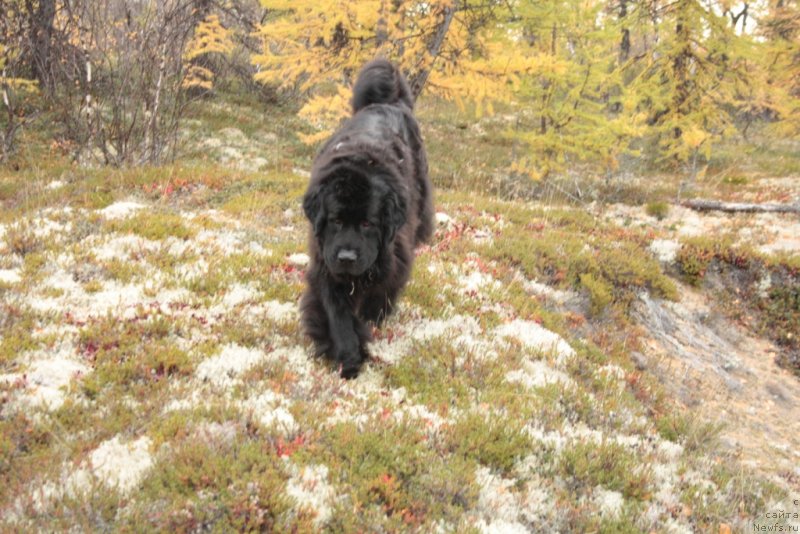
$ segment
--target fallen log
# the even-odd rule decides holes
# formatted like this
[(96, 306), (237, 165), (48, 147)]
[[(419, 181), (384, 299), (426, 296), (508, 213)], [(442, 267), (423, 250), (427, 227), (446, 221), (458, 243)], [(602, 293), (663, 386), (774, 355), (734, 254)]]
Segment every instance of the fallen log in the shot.
[(700, 211), (744, 212), (759, 213), (796, 213), (800, 214), (800, 205), (792, 204), (764, 203), (765, 204), (745, 203), (731, 203), (712, 200), (694, 199), (682, 201), (681, 205), (688, 208)]

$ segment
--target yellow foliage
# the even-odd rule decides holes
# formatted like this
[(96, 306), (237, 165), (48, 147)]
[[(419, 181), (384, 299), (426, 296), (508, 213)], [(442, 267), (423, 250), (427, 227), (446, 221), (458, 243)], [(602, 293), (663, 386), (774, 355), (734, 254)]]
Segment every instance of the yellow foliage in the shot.
[(196, 28), (193, 37), (188, 43), (183, 56), (187, 71), (186, 77), (182, 83), (182, 89), (196, 89), (211, 90), (213, 86), (214, 74), (210, 69), (196, 64), (197, 60), (212, 55), (229, 56), (233, 51), (235, 46), (231, 38), (230, 31), (222, 26), (218, 16), (210, 13)]
[(689, 128), (682, 133), (683, 142), (690, 148), (697, 148), (705, 142), (709, 138), (709, 134), (696, 126), (691, 126), (693, 127)]
[[(34, 92), (38, 90), (37, 81), (28, 79), (8, 76), (6, 74), (6, 65), (9, 59), (13, 59), (17, 54), (14, 50), (0, 43), (0, 88), (23, 92)], [(3, 99), (4, 103), (8, 97), (7, 95)]]
[[(399, 64), (417, 95), (422, 87), (426, 93), (454, 101), (461, 110), (472, 109), (477, 117), (493, 114), (500, 103), (525, 110), (508, 136), (525, 149), (510, 171), (539, 179), (579, 162), (600, 166), (607, 173), (619, 169), (621, 155), (638, 155), (637, 146), (657, 146), (656, 161), (671, 163), (707, 160), (716, 141), (737, 132), (734, 115), (778, 117), (767, 126), (785, 136), (800, 133), (800, 43), (800, 29), (794, 0), (779, 9), (770, 7), (763, 26), (769, 47), (747, 35), (736, 35), (726, 16), (695, 0), (665, 3), (657, 21), (644, 12), (643, 3), (627, 2), (627, 19), (607, 0), (501, 2), (476, 0), (260, 0), (269, 15), (256, 33), (262, 41), (261, 51), (251, 59), (258, 68), (255, 80), (289, 90), (307, 100), (299, 113), (315, 129), (328, 131), (349, 112), (350, 88), (361, 65), (376, 57), (385, 57)], [(620, 30), (628, 31), (630, 50), (621, 54)], [(322, 133), (302, 137), (308, 143), (324, 138)], [(653, 31), (661, 37), (652, 41)]]
[[(348, 115), (350, 110), (350, 94), (349, 90), (341, 86), (339, 86), (335, 95), (317, 95), (311, 98), (300, 110), (298, 114), (316, 127), (325, 129), (325, 125), (335, 124), (340, 120)], [(307, 136), (303, 141), (310, 145), (318, 140), (317, 136)]]
[(203, 67), (195, 65), (189, 65), (186, 76), (180, 85), (184, 89), (195, 89), (212, 90), (214, 75), (212, 71)]
[(192, 38), (189, 42), (186, 50), (184, 54), (184, 59), (190, 61), (203, 55), (215, 53), (224, 55), (228, 55), (234, 50), (234, 44), (231, 38), (230, 31), (223, 27), (218, 16), (214, 14), (210, 14), (202, 21), (198, 25)]
[(518, 54), (505, 40), (498, 38), (499, 31), (494, 25), (490, 5), (448, 0), (366, 0), (355, 2), (341, 0), (313, 1), (262, 0), (262, 5), (274, 14), (259, 31), (263, 44), (261, 53), (251, 59), (259, 68), (255, 80), (310, 95), (300, 114), (316, 127), (327, 128), (349, 112), (350, 87), (355, 75), (363, 64), (376, 57), (386, 57), (398, 63), (410, 80), (425, 79), (425, 91), (456, 101), (461, 108), (466, 100), (472, 101), (478, 114), (494, 112), (494, 102), (510, 99), (514, 88), (519, 86), (521, 76), (533, 68), (532, 59)]
[(509, 173), (518, 175), (525, 176), (534, 181), (539, 181), (544, 177), (545, 173), (528, 158), (523, 158), (513, 161), (509, 167)]

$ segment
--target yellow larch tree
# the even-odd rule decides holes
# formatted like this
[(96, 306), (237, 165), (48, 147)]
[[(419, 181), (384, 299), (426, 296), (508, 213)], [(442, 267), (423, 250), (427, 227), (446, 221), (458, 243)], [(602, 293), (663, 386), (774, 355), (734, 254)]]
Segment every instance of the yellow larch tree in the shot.
[(529, 68), (529, 61), (509, 47), (500, 15), (509, 9), (508, 3), (467, 0), (367, 0), (356, 2), (337, 0), (261, 0), (271, 15), (259, 29), (263, 42), (263, 53), (254, 56), (253, 61), (258, 69), (256, 80), (299, 93), (308, 100), (299, 113), (322, 131), (303, 139), (307, 142), (314, 142), (328, 135), (330, 126), (349, 112), (350, 87), (360, 67), (374, 57), (385, 57), (399, 63), (416, 97), (424, 91), (457, 101), (463, 107), (465, 99), (474, 102), (478, 113), (492, 110), (492, 102), (509, 99), (522, 74)]
[(766, 40), (761, 46), (762, 58), (770, 58), (767, 62), (761, 62), (762, 80), (766, 80), (767, 84), (755, 84), (750, 88), (758, 98), (754, 98), (753, 115), (768, 115), (773, 119), (769, 125), (772, 134), (779, 137), (795, 137), (800, 135), (800, 0), (770, 0), (767, 13), (760, 25), (760, 33)]
[(610, 176), (617, 169), (620, 156), (628, 150), (631, 139), (640, 134), (643, 117), (634, 110), (635, 104), (625, 92), (615, 48), (619, 29), (618, 24), (604, 13), (605, 3), (598, 0), (569, 1), (565, 0), (520, 0), (517, 4), (516, 17), (512, 26), (519, 34), (518, 55), (526, 57), (531, 68), (518, 93), (518, 98), (524, 109), (513, 137), (523, 142), (526, 149), (512, 166), (514, 172), (538, 179), (587, 163)]
[(218, 16), (212, 13), (206, 16), (197, 26), (193, 36), (187, 44), (184, 56), (186, 75), (181, 88), (191, 91), (210, 91), (213, 87), (215, 75), (209, 64), (216, 57), (225, 57), (230, 55), (235, 47), (228, 30), (222, 24)]

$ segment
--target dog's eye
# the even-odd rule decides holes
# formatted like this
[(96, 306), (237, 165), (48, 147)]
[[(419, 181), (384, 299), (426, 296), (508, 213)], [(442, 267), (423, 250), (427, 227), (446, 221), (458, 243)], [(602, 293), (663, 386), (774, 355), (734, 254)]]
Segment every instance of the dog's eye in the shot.
[(371, 227), (372, 225), (371, 221), (363, 220), (360, 224), (362, 228), (366, 229)]

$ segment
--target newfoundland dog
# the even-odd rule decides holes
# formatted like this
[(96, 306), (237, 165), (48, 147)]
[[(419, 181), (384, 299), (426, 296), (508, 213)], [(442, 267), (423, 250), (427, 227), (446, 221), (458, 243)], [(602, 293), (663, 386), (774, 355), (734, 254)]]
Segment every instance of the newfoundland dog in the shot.
[(323, 146), (315, 159), (308, 188), (303, 199), (303, 209), (311, 224), (309, 238), (310, 264), (306, 274), (307, 288), (301, 300), (300, 307), (305, 332), (315, 343), (316, 355), (327, 357), (340, 365), (342, 378), (355, 378), (368, 355), (366, 345), (371, 339), (371, 324), (378, 326), (392, 311), (399, 294), (409, 279), (415, 247), (429, 239), (433, 228), (433, 204), (426, 157), (418, 125), (412, 113), (414, 102), (409, 87), (399, 70), (387, 60), (375, 60), (363, 66), (355, 85), (352, 100), (353, 115)]

